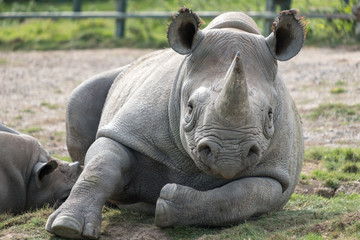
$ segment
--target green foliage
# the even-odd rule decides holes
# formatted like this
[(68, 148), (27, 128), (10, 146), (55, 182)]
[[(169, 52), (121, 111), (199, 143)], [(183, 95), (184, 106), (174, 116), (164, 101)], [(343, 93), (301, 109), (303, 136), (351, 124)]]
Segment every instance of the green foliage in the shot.
[[(41, 209), (36, 211), (32, 211), (26, 212), (22, 214), (17, 215), (7, 214), (0, 214), (0, 239), (6, 231), (6, 230), (10, 229), (14, 232), (20, 235), (14, 234), (13, 233), (11, 238), (22, 239), (48, 239), (48, 235), (44, 228), (47, 218), (54, 209), (46, 206)], [(29, 237), (23, 237), (27, 235)]]
[(346, 92), (346, 90), (344, 88), (340, 87), (335, 87), (333, 88), (332, 88), (330, 92), (333, 94), (338, 94)]
[(325, 184), (326, 187), (331, 187), (329, 188), (337, 189), (340, 185), (340, 181), (338, 179), (334, 179), (330, 178), (328, 179), (326, 179)]
[(35, 113), (32, 109), (28, 108), (21, 111), (24, 113), (34, 114)]
[(342, 86), (347, 85), (345, 81), (341, 80), (339, 80), (335, 82), (335, 85), (338, 86)]
[(330, 103), (328, 104), (321, 104), (310, 113), (307, 117), (312, 120), (317, 120), (315, 119), (321, 118), (334, 119), (343, 120), (346, 122), (351, 122), (360, 121), (360, 104), (350, 105), (345, 104), (341, 103)]
[(54, 110), (58, 108), (58, 105), (57, 104), (53, 104), (46, 102), (41, 102), (41, 104), (40, 105), (48, 108)]
[(319, 180), (325, 181), (325, 185), (336, 189), (339, 185), (341, 181), (360, 181), (360, 148), (344, 148), (336, 147), (338, 148), (320, 147), (310, 147), (305, 150), (304, 161), (315, 161), (320, 163), (320, 168), (316, 169), (311, 172), (310, 177)]
[(36, 133), (37, 133), (43, 130), (43, 128), (39, 126), (32, 126), (26, 129), (21, 130), (21, 132), (25, 133), (26, 134), (31, 134), (29, 135)]
[[(167, 26), (170, 21), (170, 17), (166, 19), (127, 19), (125, 37), (121, 39), (114, 39), (115, 23), (114, 19), (88, 19), (76, 20), (66, 19), (50, 20), (40, 19), (0, 20), (0, 50), (31, 50), (68, 49), (98, 48), (129, 47), (163, 48), (168, 46), (166, 36)], [(152, 11), (166, 11), (175, 12), (180, 7), (184, 5), (198, 11), (264, 11), (266, 0), (244, 1), (228, 0), (220, 1), (191, 1), (167, 0), (155, 1), (133, 0), (128, 2), (127, 12)], [(340, 44), (354, 44), (354, 21), (316, 19), (308, 19), (308, 31), (306, 44), (317, 44), (334, 46)], [(72, 11), (72, 1), (33, 1), (6, 1), (0, 5), (0, 11)], [(333, 1), (318, 0), (309, 2), (309, 0), (292, 1), (292, 7), (298, 9), (304, 13), (326, 12), (331, 13), (351, 13), (351, 6), (355, 4), (356, 0), (351, 0), (349, 5), (345, 6), (341, 0)], [(82, 2), (82, 11), (114, 11), (116, 7), (116, 0), (110, 0), (104, 1), (96, 0)], [(264, 19), (254, 19), (262, 30), (264, 23)], [(212, 19), (203, 19), (208, 23)]]

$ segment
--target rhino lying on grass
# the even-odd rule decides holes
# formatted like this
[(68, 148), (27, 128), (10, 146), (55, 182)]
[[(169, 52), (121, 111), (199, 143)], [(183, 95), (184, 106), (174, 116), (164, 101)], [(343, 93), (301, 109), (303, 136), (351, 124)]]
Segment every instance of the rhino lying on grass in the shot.
[(1, 124), (0, 125), (0, 213), (9, 212), (16, 214), (28, 210), (40, 207), (47, 203), (60, 205), (68, 196), (72, 187), (80, 174), (81, 168), (78, 162), (70, 164), (53, 158), (46, 152), (38, 141), (30, 136), (21, 134)]
[(72, 158), (86, 165), (65, 203), (49, 217), (46, 228), (50, 233), (70, 238), (88, 238), (95, 239), (99, 237), (101, 221), (101, 209), (107, 200), (120, 204), (143, 202), (154, 206), (156, 226), (190, 225), (222, 226), (237, 223), (251, 217), (282, 208), (293, 192), (301, 170), (303, 155), (303, 141), (301, 121), (294, 104), (277, 70), (277, 60), (287, 60), (295, 56), (301, 49), (305, 36), (305, 27), (295, 10), (282, 11), (274, 25), (274, 30), (267, 38), (263, 37), (252, 19), (241, 13), (226, 13), (216, 18), (203, 30), (199, 30), (200, 20), (198, 15), (183, 7), (168, 28), (168, 40), (172, 49), (157, 51), (121, 68), (98, 75), (80, 85), (71, 96), (67, 111), (67, 145)]

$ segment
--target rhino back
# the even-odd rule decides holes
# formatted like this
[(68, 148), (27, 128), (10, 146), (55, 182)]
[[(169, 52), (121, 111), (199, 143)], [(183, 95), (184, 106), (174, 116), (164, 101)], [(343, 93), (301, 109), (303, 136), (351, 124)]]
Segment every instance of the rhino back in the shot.
[(36, 140), (29, 136), (23, 135), (17, 135), (9, 133), (0, 132), (0, 208), (0, 212), (9, 211), (16, 213), (23, 211), (26, 205), (27, 187), (30, 180), (33, 166), (36, 164), (40, 150), (40, 146)]

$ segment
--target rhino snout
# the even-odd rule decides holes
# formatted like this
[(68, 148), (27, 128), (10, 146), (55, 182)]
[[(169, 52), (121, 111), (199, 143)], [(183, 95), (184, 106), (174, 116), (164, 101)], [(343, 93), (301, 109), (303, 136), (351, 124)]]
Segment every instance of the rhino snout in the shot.
[(236, 147), (222, 146), (218, 145), (218, 144), (208, 140), (202, 140), (197, 147), (198, 158), (203, 165), (213, 174), (220, 176), (227, 179), (232, 179), (240, 173), (247, 169), (256, 165), (261, 157), (261, 151), (259, 146), (255, 143), (240, 144)]

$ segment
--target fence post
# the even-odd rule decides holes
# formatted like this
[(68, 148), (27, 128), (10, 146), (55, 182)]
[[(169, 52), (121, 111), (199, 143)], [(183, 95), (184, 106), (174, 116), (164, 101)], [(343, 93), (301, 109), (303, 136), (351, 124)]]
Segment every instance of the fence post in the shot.
[(355, 34), (358, 39), (360, 39), (360, 0), (359, 0), (357, 5), (354, 5), (352, 8), (352, 12), (355, 17), (356, 24), (355, 27)]
[(73, 12), (81, 12), (81, 10), (82, 0), (73, 0)]
[[(272, 22), (273, 24), (273, 19), (265, 19), (264, 30), (264, 36), (268, 36), (271, 32)], [(273, 0), (267, 0), (266, 3), (266, 9), (264, 9), (268, 12), (275, 12), (276, 7), (275, 5), (275, 1)]]
[[(116, 38), (119, 38), (124, 37), (125, 29), (125, 19), (121, 19), (117, 18), (116, 21), (116, 29), (115, 34)], [(117, 0), (117, 11), (120, 12), (125, 13), (126, 11), (127, 0)]]

